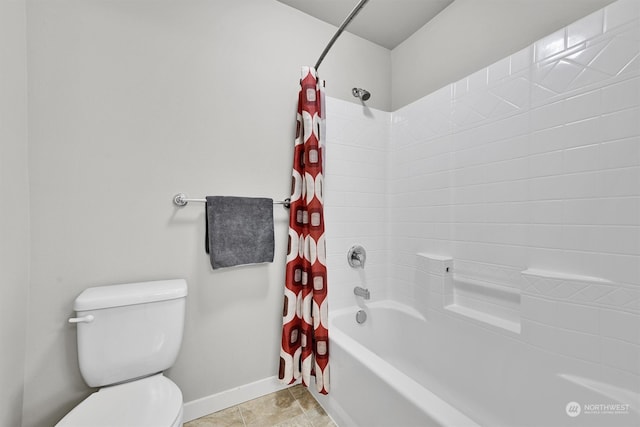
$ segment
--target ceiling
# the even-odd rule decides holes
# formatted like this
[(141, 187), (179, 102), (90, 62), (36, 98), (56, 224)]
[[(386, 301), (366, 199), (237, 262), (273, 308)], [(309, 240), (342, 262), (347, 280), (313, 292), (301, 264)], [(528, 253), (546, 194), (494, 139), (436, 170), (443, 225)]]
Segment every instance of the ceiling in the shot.
[[(361, 37), (388, 49), (392, 49), (405, 40), (450, 4), (454, 0), (370, 0), (348, 26), (346, 31)], [(360, 0), (277, 0), (323, 21), (339, 27)]]

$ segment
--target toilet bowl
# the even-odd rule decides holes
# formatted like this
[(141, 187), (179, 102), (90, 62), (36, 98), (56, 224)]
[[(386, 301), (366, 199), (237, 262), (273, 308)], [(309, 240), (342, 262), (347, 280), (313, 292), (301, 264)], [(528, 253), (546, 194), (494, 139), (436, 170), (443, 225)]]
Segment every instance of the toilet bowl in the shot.
[(179, 388), (172, 382), (161, 374), (126, 383), (102, 388), (89, 396), (64, 417), (55, 427), (182, 427), (183, 403), (182, 394)]
[(182, 427), (183, 415), (183, 396), (178, 386), (161, 373), (174, 364), (182, 340), (187, 290), (185, 280), (168, 280), (162, 281), (135, 283), (88, 288), (75, 299), (74, 308), (78, 316), (68, 321), (78, 325), (78, 356), (81, 373), (87, 385), (100, 388), (77, 405), (54, 427)]

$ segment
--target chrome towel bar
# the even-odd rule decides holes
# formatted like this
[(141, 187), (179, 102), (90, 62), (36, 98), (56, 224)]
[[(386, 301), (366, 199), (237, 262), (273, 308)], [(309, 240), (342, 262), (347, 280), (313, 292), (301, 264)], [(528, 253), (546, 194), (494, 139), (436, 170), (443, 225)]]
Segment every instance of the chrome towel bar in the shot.
[[(186, 206), (190, 202), (197, 202), (206, 203), (206, 199), (187, 198), (187, 196), (183, 193), (179, 193), (174, 196), (173, 200), (174, 204), (181, 207)], [(290, 208), (291, 200), (289, 197), (281, 201), (274, 201), (273, 204), (276, 205), (283, 205), (286, 209)]]

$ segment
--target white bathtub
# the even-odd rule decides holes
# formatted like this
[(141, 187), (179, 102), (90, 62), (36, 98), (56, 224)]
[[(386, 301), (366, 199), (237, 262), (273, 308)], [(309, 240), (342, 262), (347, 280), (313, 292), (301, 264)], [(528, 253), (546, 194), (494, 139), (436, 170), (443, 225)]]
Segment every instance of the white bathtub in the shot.
[(607, 416), (569, 417), (566, 412), (568, 402), (599, 403), (630, 402), (629, 396), (616, 396), (616, 390), (572, 373), (573, 365), (565, 365), (554, 356), (525, 345), (517, 339), (510, 339), (452, 316), (434, 312), (427, 319), (413, 308), (387, 300), (370, 303), (365, 307), (368, 317), (364, 324), (357, 324), (355, 314), (361, 307), (351, 307), (334, 312), (330, 315), (331, 389), (328, 396), (313, 393), (339, 427), (355, 426), (368, 427), (493, 426), (631, 426), (640, 420), (635, 401), (627, 415)]
[(355, 314), (360, 308), (349, 308), (332, 313), (330, 330), (331, 348), (331, 390), (328, 396), (315, 395), (339, 426), (419, 426), (423, 427), (440, 426), (479, 426), (475, 422), (404, 373), (408, 367), (411, 358), (402, 356), (408, 337), (424, 328), (427, 322), (420, 314), (408, 307), (389, 301), (382, 301), (367, 306), (368, 320), (360, 325), (355, 320)]

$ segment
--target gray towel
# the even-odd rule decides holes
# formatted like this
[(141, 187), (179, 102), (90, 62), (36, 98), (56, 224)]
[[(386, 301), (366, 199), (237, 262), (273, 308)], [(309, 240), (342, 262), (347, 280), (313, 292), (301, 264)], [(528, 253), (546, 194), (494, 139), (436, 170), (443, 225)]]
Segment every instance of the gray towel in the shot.
[(273, 200), (268, 198), (250, 198), (240, 197), (206, 196), (207, 244), (211, 264), (214, 269), (239, 265), (268, 262), (273, 262), (274, 254), (274, 239)]

